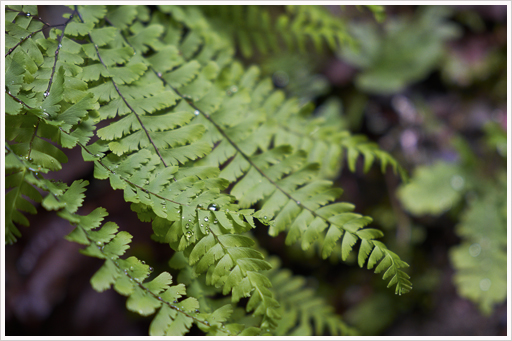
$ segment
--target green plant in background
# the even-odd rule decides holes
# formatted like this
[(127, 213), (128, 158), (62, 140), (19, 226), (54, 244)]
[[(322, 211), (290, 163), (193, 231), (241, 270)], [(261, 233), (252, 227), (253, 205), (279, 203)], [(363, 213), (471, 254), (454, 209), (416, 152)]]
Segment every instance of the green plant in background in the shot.
[(387, 20), (384, 26), (384, 32), (379, 32), (379, 28), (374, 24), (369, 23), (353, 25), (349, 30), (357, 41), (356, 48), (350, 46), (341, 50), (340, 55), (346, 60), (362, 71), (355, 79), (356, 86), (361, 90), (369, 93), (384, 94), (391, 94), (401, 91), (408, 85), (424, 78), (439, 64), (444, 53), (444, 42), (458, 36), (459, 32), (458, 27), (446, 20), (451, 12), (448, 6), (425, 6), (418, 11), (413, 18), (400, 17), (393, 20)]
[[(18, 225), (29, 225), (23, 212), (36, 214), (35, 201), (76, 227), (66, 238), (84, 245), (83, 254), (105, 260), (90, 282), (97, 292), (112, 288), (127, 297), (126, 308), (143, 316), (155, 315), (148, 332), (152, 335), (184, 335), (194, 324), (207, 335), (265, 335), (354, 334), (319, 295), (304, 287), (304, 280), (279, 267), (279, 261), (265, 257), (264, 245), (256, 246), (250, 230), (268, 225), (271, 237), (285, 232), (287, 245), (299, 243), (303, 250), (312, 249), (324, 258), (334, 255), (345, 261), (358, 243), (358, 266), (376, 270), (398, 294), (409, 292), (412, 286), (403, 268), (409, 266), (381, 242), (382, 232), (367, 226), (373, 219), (352, 212), (355, 205), (336, 201), (342, 191), (326, 179), (339, 171), (340, 163), (324, 161), (339, 158), (345, 147), (351, 171), (362, 153), (366, 170), (379, 158), (383, 171), (388, 164), (404, 177), (405, 173), (392, 157), (361, 137), (352, 136), (347, 130), (336, 131), (336, 115), (328, 111), (324, 117), (312, 117), (312, 105), (303, 105), (273, 87), (270, 79), (260, 79), (258, 67), (245, 68), (234, 57), (233, 39), (203, 14), (201, 6), (158, 6), (158, 10), (143, 6), (74, 6), (65, 23), (51, 29), (48, 38), (41, 31), (49, 26), (38, 18), (36, 6), (8, 5), (5, 12), (6, 70), (5, 80), (6, 142), (5, 146), (6, 194), (6, 244), (14, 243), (21, 235)], [(81, 148), (84, 162), (94, 162), (94, 178), (108, 180), (112, 188), (123, 190), (124, 198), (141, 221), (152, 223), (154, 241), (168, 244), (173, 255), (170, 264), (177, 271), (177, 280), (167, 272), (154, 275), (152, 267), (135, 257), (121, 258), (129, 249), (132, 236), (112, 222), (103, 222), (108, 213), (100, 206), (88, 214), (77, 213), (83, 202), (88, 181), (76, 180), (70, 185), (45, 178), (47, 173), (61, 169), (68, 159), (60, 148)], [(280, 25), (305, 17), (301, 7), (293, 8), (289, 19), (279, 19)], [(329, 44), (335, 38), (321, 31)], [(256, 45), (265, 41), (255, 34)], [(324, 15), (306, 20), (326, 20)], [(107, 124), (99, 130), (96, 125), (102, 121)], [(323, 9), (310, 7), (315, 14)]]
[(500, 167), (489, 169), (485, 163), (480, 162), (464, 140), (459, 137), (454, 139), (454, 145), (461, 156), (461, 162), (455, 163), (439, 162), (430, 166), (417, 167), (410, 182), (399, 189), (398, 194), (403, 206), (414, 215), (420, 216), (426, 214), (437, 216), (453, 208), (463, 205), (455, 231), (462, 239), (461, 244), (450, 249), (450, 259), (456, 271), (453, 280), (460, 295), (476, 303), (484, 314), (490, 314), (493, 310), (494, 305), (505, 301), (507, 293), (507, 280), (506, 276), (507, 254), (506, 161), (506, 133), (496, 122), (489, 122), (485, 127), (485, 141), (489, 148), (485, 153), (487, 158), (495, 156), (502, 157)]

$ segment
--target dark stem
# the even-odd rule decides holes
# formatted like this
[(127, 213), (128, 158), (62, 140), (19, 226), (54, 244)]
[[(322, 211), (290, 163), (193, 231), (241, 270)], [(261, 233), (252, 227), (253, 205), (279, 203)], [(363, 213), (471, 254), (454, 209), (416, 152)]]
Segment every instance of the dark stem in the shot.
[(62, 30), (61, 34), (58, 40), (58, 44), (57, 48), (55, 52), (54, 64), (52, 68), (52, 72), (50, 77), (48, 86), (44, 94), (45, 99), (49, 94), (56, 68), (56, 64), (57, 62), (60, 49), (62, 46), (62, 41), (67, 24), (73, 19), (74, 13), (72, 13), (69, 18), (63, 25), (65, 26)]
[(42, 31), (47, 28), (53, 28), (65, 25), (68, 23), (65, 24), (51, 25), (49, 25), (44, 27), (38, 30), (31, 33), (26, 37), (19, 41), (16, 45), (9, 49), (5, 56), (6, 57), (12, 53), (15, 49), (25, 41), (30, 38), (35, 34)]
[[(190, 206), (190, 205), (174, 201), (170, 199), (166, 198), (148, 190), (141, 186), (136, 184), (125, 178), (119, 175), (118, 175), (120, 179), (121, 179), (131, 185), (140, 189), (144, 192), (155, 196), (163, 200), (165, 200), (179, 205), (186, 206)], [(102, 166), (108, 171), (113, 174), (115, 174), (115, 172), (105, 165), (101, 160), (97, 160), (98, 163)], [(82, 143), (78, 142), (77, 144), (81, 146), (87, 153), (94, 156), (94, 154), (87, 149)], [(65, 133), (62, 129), (61, 130), (62, 133)]]
[[(115, 88), (117, 92), (122, 99), (126, 105), (136, 117), (138, 121), (145, 133), (148, 139), (153, 146), (157, 154), (166, 168), (168, 166), (165, 161), (161, 155), (159, 150), (156, 146), (151, 137), (148, 131), (141, 121), (140, 117), (128, 102), (122, 94), (113, 78), (112, 77), (111, 81)], [(90, 40), (94, 45), (97, 55), (102, 65), (107, 69), (108, 68), (104, 63), (100, 55), (98, 46), (94, 42), (90, 33), (88, 35)], [(82, 22), (84, 22), (81, 15), (78, 11), (77, 6), (75, 6), (75, 11)]]
[(32, 109), (32, 107), (31, 107), (15, 96), (10, 93), (11, 92), (6, 90), (5, 92), (16, 101), (21, 104), (25, 106), (30, 109)]

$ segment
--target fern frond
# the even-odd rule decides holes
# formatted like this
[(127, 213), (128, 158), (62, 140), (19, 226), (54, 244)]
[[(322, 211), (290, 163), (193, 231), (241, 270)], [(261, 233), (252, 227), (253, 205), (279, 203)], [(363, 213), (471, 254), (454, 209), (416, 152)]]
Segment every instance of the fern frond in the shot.
[[(52, 28), (47, 39), (41, 33), (48, 25), (34, 15), (23, 15), (37, 7), (11, 6), (6, 42), (6, 122), (10, 128), (6, 133), (6, 163), (8, 191), (6, 198), (6, 241), (13, 242), (20, 233), (15, 224), (29, 223), (21, 212), (35, 213), (35, 207), (27, 198), (40, 203), (47, 210), (53, 210), (77, 227), (66, 239), (85, 245), (81, 253), (106, 260), (92, 279), (92, 286), (100, 292), (112, 287), (127, 298), (127, 308), (144, 316), (156, 314), (149, 331), (155, 335), (184, 335), (194, 323), (208, 335), (271, 335), (276, 329), (289, 331), (292, 325), (280, 324), (287, 308), (280, 305), (267, 273), (272, 267), (246, 233), (257, 226), (254, 219), (269, 225), (271, 236), (286, 230), (288, 243), (300, 241), (303, 248), (318, 247), (325, 258), (337, 247), (343, 260), (359, 242), (359, 265), (381, 271), (400, 294), (411, 289), (408, 277), (401, 269), (407, 265), (376, 239), (382, 235), (379, 231), (365, 227), (372, 219), (351, 212), (353, 205), (335, 202), (341, 193), (319, 171), (318, 161), (341, 156), (346, 135), (337, 133), (328, 119), (312, 119), (310, 109), (274, 90), (269, 80), (260, 81), (257, 67), (245, 68), (233, 61), (234, 49), (230, 38), (216, 31), (198, 6), (160, 6), (155, 12), (144, 6), (71, 6), (73, 11), (64, 24)], [(80, 147), (84, 161), (94, 163), (94, 178), (108, 180), (112, 188), (123, 190), (124, 198), (142, 221), (152, 223), (154, 241), (168, 244), (188, 269), (184, 280), (194, 294), (187, 298), (184, 283), (172, 286), (172, 278), (166, 271), (150, 281), (151, 269), (136, 258), (121, 259), (128, 247), (132, 237), (110, 221), (102, 225), (107, 212), (99, 207), (84, 217), (76, 213), (82, 203), (87, 182), (79, 180), (69, 186), (45, 179), (42, 174), (60, 169), (67, 159), (64, 153), (50, 141), (65, 148)], [(312, 305), (300, 305), (300, 322), (288, 316), (286, 320), (298, 322), (296, 332), (309, 332), (311, 317), (321, 334), (328, 325), (332, 334), (345, 333), (345, 326), (335, 318), (325, 317), (332, 312), (320, 301), (314, 299)], [(297, 44), (304, 44), (307, 34), (318, 47), (323, 39), (336, 45), (333, 27), (317, 27), (325, 14), (314, 8), (310, 14), (299, 8), (289, 7), (295, 19), (291, 25), (305, 25)], [(375, 158), (396, 165), (392, 159), (370, 146), (352, 141), (351, 159), (362, 153), (370, 165)], [(206, 297), (209, 292), (227, 295), (226, 300), (213, 300)], [(340, 166), (332, 162), (325, 171), (333, 174)], [(235, 304), (248, 297), (244, 313)], [(293, 285), (280, 287), (283, 292), (293, 293)], [(308, 125), (312, 129), (301, 135), (300, 125)], [(318, 314), (310, 314), (307, 307), (318, 308)], [(100, 140), (89, 143), (95, 131)], [(49, 193), (44, 198), (35, 187)], [(312, 298), (306, 289), (304, 298)], [(98, 123), (105, 125), (96, 131)]]
[[(282, 9), (275, 6), (270, 7), (249, 5), (237, 6), (200, 6), (201, 10), (208, 16), (211, 21), (215, 22), (218, 29), (226, 30), (239, 47), (245, 57), (253, 56), (255, 50), (263, 54), (267, 54), (271, 51), (278, 52), (283, 44), (291, 51), (305, 52), (307, 47), (311, 45), (320, 53), (326, 44), (333, 52), (344, 44), (353, 43), (346, 31), (346, 26), (342, 19), (334, 16), (323, 7), (315, 5), (305, 6), (287, 5)], [(276, 14), (276, 9), (282, 13)]]
[(282, 320), (276, 330), (276, 335), (285, 336), (293, 336), (324, 335), (327, 330), (331, 336), (346, 335), (357, 335), (357, 332), (342, 321), (339, 316), (335, 315), (332, 306), (328, 305), (326, 301), (315, 293), (313, 289), (305, 287), (305, 279), (300, 276), (294, 276), (288, 269), (280, 269), (278, 258), (274, 257), (270, 260), (274, 268), (268, 272), (269, 278), (273, 284), (273, 290), (276, 294), (276, 298), (281, 302), (281, 312), (283, 316)]

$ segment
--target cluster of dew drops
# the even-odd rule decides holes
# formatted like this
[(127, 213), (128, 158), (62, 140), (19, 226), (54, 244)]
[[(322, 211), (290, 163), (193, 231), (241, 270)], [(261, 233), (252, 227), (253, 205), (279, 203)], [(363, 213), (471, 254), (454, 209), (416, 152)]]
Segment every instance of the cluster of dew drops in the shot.
[[(192, 223), (192, 219), (189, 219), (185, 226), (188, 231), (185, 234), (186, 239), (188, 240), (194, 235), (193, 231), (188, 230), (190, 228), (190, 223)], [(208, 217), (204, 217), (204, 222), (207, 223), (206, 226), (205, 231), (206, 235), (209, 235), (210, 231), (208, 221), (209, 223), (209, 219)], [(211, 203), (208, 207), (207, 209), (211, 211), (216, 211), (219, 209), (216, 203)], [(219, 222), (215, 219), (212, 224), (216, 224)], [(204, 225), (201, 221), (200, 226), (200, 227), (204, 227)], [(200, 206), (202, 205), (197, 205)]]

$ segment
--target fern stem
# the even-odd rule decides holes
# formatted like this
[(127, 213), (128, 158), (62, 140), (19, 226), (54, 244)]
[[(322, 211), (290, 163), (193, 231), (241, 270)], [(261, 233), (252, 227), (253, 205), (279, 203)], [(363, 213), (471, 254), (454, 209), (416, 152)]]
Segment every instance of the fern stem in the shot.
[(58, 57), (60, 50), (62, 46), (62, 41), (67, 24), (72, 20), (74, 16), (74, 12), (73, 12), (68, 19), (63, 25), (64, 25), (64, 27), (58, 40), (58, 44), (54, 57), (54, 64), (52, 68), (52, 72), (50, 77), (48, 86), (44, 94), (44, 101), (49, 94), (56, 68), (57, 60), (58, 62)]
[[(128, 102), (119, 89), (116, 83), (112, 77), (111, 81), (116, 91), (122, 99), (126, 105), (136, 117), (138, 121), (145, 133), (149, 141), (153, 146), (157, 154), (165, 167), (169, 167), (168, 166), (160, 153), (159, 149), (157, 148), (148, 131), (142, 122), (139, 116), (133, 108)], [(94, 42), (90, 33), (88, 33), (89, 38), (91, 42), (94, 46), (97, 55), (102, 65), (108, 70), (108, 68), (103, 61), (99, 52), (98, 46)], [(78, 11), (78, 8), (75, 4), (75, 11), (83, 24), (84, 21), (81, 15)]]
[[(162, 299), (162, 298), (150, 290), (140, 282), (133, 277), (126, 271), (119, 266), (118, 262), (113, 261), (114, 266), (121, 272), (119, 273), (124, 273), (127, 277), (138, 285), (142, 290), (151, 295), (156, 299), (165, 304), (170, 308), (184, 315), (193, 320), (197, 323), (200, 323), (204, 325), (209, 327), (210, 325), (208, 321), (204, 321), (195, 317), (180, 309), (178, 306), (174, 305), (167, 301)], [(90, 244), (93, 244), (94, 242), (90, 237), (88, 231), (83, 228), (79, 225), (78, 226), (84, 233)], [(99, 251), (104, 255), (106, 260), (110, 258), (103, 252), (102, 248), (98, 246)]]
[(49, 28), (53, 28), (63, 26), (67, 24), (67, 22), (63, 24), (51, 25), (47, 24), (43, 22), (45, 25), (46, 26), (29, 34), (29, 35), (18, 42), (18, 43), (8, 50), (9, 51), (5, 54), (5, 58), (6, 57), (12, 53), (15, 49), (28, 39), (32, 37), (33, 35), (43, 31), (45, 29)]
[[(172, 200), (159, 195), (159, 194), (153, 192), (146, 189), (142, 186), (138, 185), (123, 177), (119, 175), (118, 175), (120, 179), (131, 185), (140, 189), (146, 193), (149, 194), (153, 195), (163, 200), (165, 200), (179, 205), (186, 206), (190, 206), (190, 205), (178, 202)], [(105, 165), (101, 160), (97, 160), (97, 162), (109, 172), (113, 174), (115, 174), (115, 172)], [(95, 155), (85, 147), (82, 143), (78, 142), (76, 143), (81, 146), (86, 152), (93, 156)], [(69, 134), (63, 131), (62, 128), (58, 128), (62, 131), (61, 132), (69, 135)]]
[(32, 107), (31, 107), (15, 96), (10, 93), (11, 92), (6, 90), (8, 89), (5, 89), (5, 92), (12, 98), (19, 103), (25, 106), (29, 109), (32, 109)]
[(38, 118), (37, 123), (35, 127), (34, 132), (32, 135), (31, 139), (29, 143), (29, 148), (27, 157), (29, 160), (31, 152), (32, 148), (33, 141), (37, 134), (37, 133), (41, 120), (42, 119)]
[[(48, 27), (55, 27), (48, 23), (44, 22), (42, 18), (38, 16), (25, 12), (16, 10), (8, 7), (6, 7), (5, 10), (11, 12), (16, 12), (25, 16), (30, 17), (36, 18), (39, 21)], [(59, 26), (64, 24), (60, 24), (59, 25), (55, 25), (55, 26)]]

